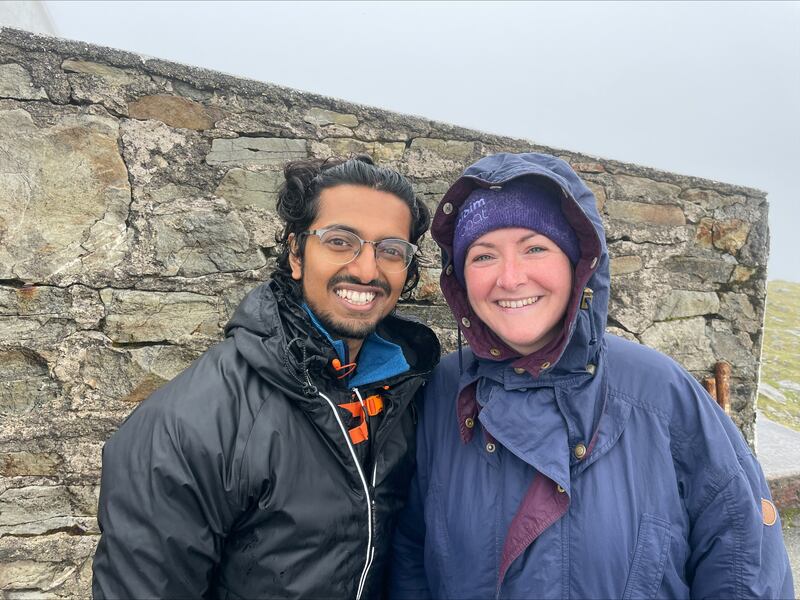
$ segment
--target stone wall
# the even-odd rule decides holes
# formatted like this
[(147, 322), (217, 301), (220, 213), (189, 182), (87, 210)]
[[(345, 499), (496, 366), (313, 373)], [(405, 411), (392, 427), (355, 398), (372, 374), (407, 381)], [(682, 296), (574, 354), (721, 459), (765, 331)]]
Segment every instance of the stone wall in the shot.
[[(754, 408), (764, 306), (767, 247), (767, 202), (762, 192), (537, 145), (122, 52), (0, 29), (0, 451), (0, 588), (4, 597), (87, 596), (91, 575), (91, 556), (97, 539), (96, 502), (102, 444), (124, 418), (141, 401), (219, 339), (224, 324), (245, 292), (268, 277), (275, 259), (275, 203), (284, 161), (364, 152), (410, 176), (420, 196), (433, 207), (464, 166), (481, 156), (500, 151), (544, 151), (566, 158), (594, 190), (607, 227), (613, 277), (610, 331), (670, 353), (697, 377), (707, 376), (720, 359), (733, 364), (732, 415), (748, 440), (753, 440)], [(438, 290), (438, 254), (427, 239), (423, 282), (404, 310), (424, 317), (437, 329), (449, 349), (456, 344), (452, 320)]]

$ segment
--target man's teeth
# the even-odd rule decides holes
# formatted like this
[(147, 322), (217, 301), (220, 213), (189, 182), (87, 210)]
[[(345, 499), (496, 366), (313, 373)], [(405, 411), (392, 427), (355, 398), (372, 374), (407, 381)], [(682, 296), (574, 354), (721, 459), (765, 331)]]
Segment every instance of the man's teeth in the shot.
[(516, 300), (499, 300), (498, 303), (500, 307), (507, 308), (519, 308), (535, 303), (538, 299), (538, 297), (531, 297), (526, 299)]
[(340, 297), (353, 304), (362, 305), (369, 303), (375, 298), (375, 293), (371, 292), (359, 292), (351, 290), (341, 289), (334, 292)]

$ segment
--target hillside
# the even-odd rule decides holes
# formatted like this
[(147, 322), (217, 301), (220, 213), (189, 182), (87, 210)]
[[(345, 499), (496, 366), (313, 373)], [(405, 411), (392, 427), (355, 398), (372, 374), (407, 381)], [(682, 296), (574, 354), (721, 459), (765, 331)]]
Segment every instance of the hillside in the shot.
[(769, 281), (768, 288), (764, 337), (758, 407), (768, 418), (800, 431), (800, 283), (780, 281)]

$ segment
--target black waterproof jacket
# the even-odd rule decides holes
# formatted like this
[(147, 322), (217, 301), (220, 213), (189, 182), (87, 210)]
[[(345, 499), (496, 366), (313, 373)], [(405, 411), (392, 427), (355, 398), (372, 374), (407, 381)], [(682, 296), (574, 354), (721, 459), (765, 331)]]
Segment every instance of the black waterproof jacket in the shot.
[[(414, 463), (414, 393), (439, 359), (439, 343), (426, 326), (395, 316), (386, 317), (377, 330), (380, 336), (401, 346), (411, 370), (360, 390), (346, 388), (330, 365), (336, 352), (277, 279), (255, 288), (244, 300), (226, 329), (226, 340), (210, 349), (183, 373), (142, 402), (104, 447), (99, 516), (102, 535), (94, 561), (93, 595), (97, 598), (370, 598), (380, 593), (394, 517), (404, 502)], [(384, 401), (383, 419), (369, 438), (371, 460), (362, 466), (347, 431), (349, 413), (337, 406), (379, 392)]]

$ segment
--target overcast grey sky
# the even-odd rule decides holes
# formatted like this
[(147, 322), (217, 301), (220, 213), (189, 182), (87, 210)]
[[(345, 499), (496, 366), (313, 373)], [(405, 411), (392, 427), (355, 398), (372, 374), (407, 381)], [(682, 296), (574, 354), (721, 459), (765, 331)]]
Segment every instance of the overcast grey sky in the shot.
[(70, 2), (45, 2), (58, 36), (124, 49), (496, 133), (533, 140), (537, 143), (763, 189), (769, 193), (772, 247), (768, 278), (800, 281), (796, 244), (800, 214), (797, 180), (800, 169), (800, 2), (585, 3), (465, 2), (422, 3), (334, 2)]

